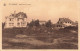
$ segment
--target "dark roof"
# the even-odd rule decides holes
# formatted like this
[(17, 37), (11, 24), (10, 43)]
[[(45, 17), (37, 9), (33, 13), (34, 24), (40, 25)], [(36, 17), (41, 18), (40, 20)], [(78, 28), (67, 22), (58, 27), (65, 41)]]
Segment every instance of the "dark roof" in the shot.
[(18, 17), (18, 19), (20, 15), (21, 16), (24, 18), (28, 18), (27, 17), (26, 13), (20, 12), (16, 14), (12, 14), (9, 16)]
[(74, 22), (68, 18), (59, 18), (59, 21), (56, 23), (60, 23), (69, 22), (73, 24), (74, 24)]
[(20, 12), (16, 14), (16, 17), (19, 17), (20, 15), (25, 18), (27, 18), (27, 17), (26, 13)]

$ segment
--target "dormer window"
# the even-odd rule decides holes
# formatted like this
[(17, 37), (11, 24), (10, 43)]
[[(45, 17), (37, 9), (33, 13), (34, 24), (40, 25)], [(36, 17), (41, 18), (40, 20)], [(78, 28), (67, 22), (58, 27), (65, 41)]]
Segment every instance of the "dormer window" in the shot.
[(11, 19), (10, 20), (11, 22)]
[(71, 22), (70, 23), (71, 25)]
[(18, 26), (20, 26), (20, 23), (17, 23)]
[(66, 21), (65, 23), (67, 23)]
[(11, 21), (13, 21), (13, 18), (8, 19)]
[(68, 23), (70, 23), (69, 21)]

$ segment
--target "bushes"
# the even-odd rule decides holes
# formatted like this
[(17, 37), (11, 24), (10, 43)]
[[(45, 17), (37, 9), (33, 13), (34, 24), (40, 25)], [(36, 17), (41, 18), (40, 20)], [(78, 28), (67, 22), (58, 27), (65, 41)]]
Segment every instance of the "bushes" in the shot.
[(76, 26), (69, 26), (64, 28), (65, 29), (74, 30), (78, 30), (78, 27)]
[(9, 29), (4, 29), (2, 33), (6, 33), (13, 34), (23, 34), (23, 30), (24, 32), (25, 28), (7, 28)]
[(40, 26), (39, 21), (40, 20), (34, 20), (36, 21), (32, 20), (29, 24), (28, 22), (28, 26), (31, 27), (36, 26), (36, 27)]
[(50, 20), (46, 22), (45, 26), (48, 27), (52, 27), (52, 25), (51, 20)]

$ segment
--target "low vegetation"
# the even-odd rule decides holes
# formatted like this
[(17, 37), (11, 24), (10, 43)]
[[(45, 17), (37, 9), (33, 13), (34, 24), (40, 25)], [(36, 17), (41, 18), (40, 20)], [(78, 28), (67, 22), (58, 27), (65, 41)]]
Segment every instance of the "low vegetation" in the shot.
[[(66, 27), (63, 29), (59, 29), (57, 30), (51, 27), (42, 26), (34, 27), (36, 26), (32, 27), (20, 28), (7, 29), (3, 29), (3, 33), (2, 31), (3, 35), (2, 33), (3, 38), (3, 49), (10, 48), (11, 49), (15, 48), (13, 49), (18, 49), (16, 48), (20, 49), (22, 48), (23, 49), (77, 49), (78, 47), (78, 27)], [(14, 39), (16, 41), (21, 41), (17, 43), (13, 41), (10, 40)], [(35, 45), (35, 42), (36, 44), (38, 40), (39, 44), (39, 45)], [(73, 32), (73, 33), (70, 31), (75, 31), (76, 33)], [(41, 45), (42, 43), (46, 43), (43, 45)], [(6, 47), (4, 44), (7, 44)], [(23, 39), (24, 41), (25, 42), (22, 41)], [(39, 43), (42, 42), (41, 44)], [(22, 35), (22, 39), (21, 37)], [(31, 43), (28, 43), (29, 42)]]

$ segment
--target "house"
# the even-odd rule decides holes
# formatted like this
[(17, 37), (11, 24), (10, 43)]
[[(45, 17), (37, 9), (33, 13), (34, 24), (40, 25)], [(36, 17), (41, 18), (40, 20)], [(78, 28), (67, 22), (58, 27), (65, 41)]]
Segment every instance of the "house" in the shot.
[(46, 21), (39, 21), (40, 26), (41, 25), (45, 25)]
[(68, 18), (59, 18), (58, 22), (54, 25), (59, 28), (63, 28), (69, 26), (76, 26), (76, 23), (71, 20)]
[(26, 13), (21, 12), (17, 13), (13, 12), (15, 13), (12, 14), (7, 17), (6, 18), (5, 24), (5, 28), (9, 28), (18, 27), (26, 27), (27, 24), (26, 19), (27, 21), (27, 17)]

